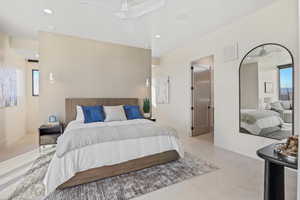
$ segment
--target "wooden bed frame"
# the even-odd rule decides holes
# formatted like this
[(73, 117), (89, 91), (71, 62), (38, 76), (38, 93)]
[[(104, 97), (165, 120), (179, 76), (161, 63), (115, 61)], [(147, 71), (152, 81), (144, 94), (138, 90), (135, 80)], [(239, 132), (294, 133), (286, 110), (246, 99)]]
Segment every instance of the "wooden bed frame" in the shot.
[[(119, 175), (143, 169), (157, 165), (162, 164), (173, 161), (178, 159), (179, 157), (178, 153), (175, 150), (169, 151), (136, 159), (125, 162), (119, 164), (91, 169), (81, 172), (75, 173), (77, 174), (57, 188), (62, 189), (78, 185), (95, 181), (101, 179)], [(76, 118), (76, 105), (87, 105), (91, 106), (96, 105), (104, 105), (108, 106), (119, 105), (138, 105), (138, 99), (134, 98), (73, 98), (71, 99), (66, 99), (66, 123), (68, 123)]]

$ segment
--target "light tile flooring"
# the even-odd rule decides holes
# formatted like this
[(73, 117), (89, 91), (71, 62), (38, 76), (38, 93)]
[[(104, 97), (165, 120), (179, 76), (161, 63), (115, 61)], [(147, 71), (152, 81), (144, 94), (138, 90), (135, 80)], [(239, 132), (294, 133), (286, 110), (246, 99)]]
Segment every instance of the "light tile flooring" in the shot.
[(33, 150), (37, 148), (38, 146), (38, 134), (27, 134), (24, 136), (19, 140), (13, 144), (9, 146), (0, 146), (0, 162), (13, 158), (17, 156)]
[[(193, 154), (216, 164), (220, 169), (214, 172), (199, 176), (191, 179), (136, 198), (138, 200), (166, 200), (170, 199), (175, 200), (245, 200), (263, 200), (263, 170), (264, 166), (262, 161), (250, 158), (213, 146), (212, 141), (212, 136), (210, 134), (194, 138), (187, 138), (183, 140), (185, 150)], [(30, 164), (39, 154), (38, 150), (32, 151), (4, 162), (0, 163), (0, 198), (4, 199), (14, 188), (20, 175), (24, 173), (30, 166)], [(286, 170), (286, 200), (296, 200), (296, 171)]]

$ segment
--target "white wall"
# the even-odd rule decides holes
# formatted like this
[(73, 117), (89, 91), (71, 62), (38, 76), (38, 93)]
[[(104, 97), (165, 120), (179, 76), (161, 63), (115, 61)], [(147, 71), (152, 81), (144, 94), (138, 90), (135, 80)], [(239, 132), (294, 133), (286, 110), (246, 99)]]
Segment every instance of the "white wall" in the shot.
[[(267, 56), (257, 59), (257, 60), (259, 67), (258, 66), (259, 71), (258, 76), (259, 74), (259, 97), (260, 103), (263, 102), (265, 97), (269, 97), (272, 98), (272, 101), (278, 101), (279, 97), (279, 79), (278, 66), (292, 63), (292, 59), (288, 52), (284, 50), (284, 52), (273, 53), (272, 55)], [(265, 82), (272, 82), (273, 84), (273, 93), (265, 93)], [(262, 106), (265, 106), (264, 102)]]
[[(278, 101), (279, 97), (279, 82), (278, 69), (276, 65), (272, 65), (272, 67), (264, 67), (269, 64), (260, 62), (258, 64), (259, 74), (258, 72), (259, 78), (259, 99), (261, 104), (265, 105), (265, 104), (261, 102), (264, 102), (264, 98), (268, 97), (272, 98), (272, 102)], [(265, 82), (271, 82), (273, 85), (273, 92), (271, 93), (265, 93)]]
[[(282, 44), (289, 48), (292, 52), (295, 58), (296, 74), (298, 71), (298, 27), (297, 0), (279, 0), (269, 6), (260, 10), (254, 14), (240, 19), (236, 22), (222, 28), (217, 31), (200, 38), (196, 35), (182, 48), (176, 49), (161, 57), (160, 67), (153, 68), (153, 76), (159, 76), (162, 74), (170, 76), (170, 104), (160, 105), (153, 109), (155, 115), (160, 123), (166, 124), (175, 127), (183, 137), (189, 135), (190, 129), (190, 108), (191, 104), (190, 83), (190, 62), (209, 55), (214, 55), (214, 90), (215, 102), (214, 100), (215, 112), (215, 145), (249, 156), (256, 157), (256, 150), (261, 147), (270, 143), (275, 142), (273, 140), (239, 133), (239, 65), (243, 55), (259, 44), (273, 42)], [(232, 44), (236, 42), (239, 44), (240, 56), (238, 60), (230, 62), (223, 62), (223, 50), (224, 46)]]
[[(151, 50), (132, 47), (84, 39), (63, 35), (41, 32), (39, 36), (40, 67), (41, 77), (40, 103), (39, 110), (41, 123), (47, 121), (49, 115), (55, 114), (64, 122), (65, 112), (65, 98), (76, 97), (89, 98), (93, 97), (100, 98), (144, 98), (149, 92), (145, 86), (147, 78), (151, 78)], [(53, 73), (55, 81), (52, 85), (49, 80), (49, 73)]]

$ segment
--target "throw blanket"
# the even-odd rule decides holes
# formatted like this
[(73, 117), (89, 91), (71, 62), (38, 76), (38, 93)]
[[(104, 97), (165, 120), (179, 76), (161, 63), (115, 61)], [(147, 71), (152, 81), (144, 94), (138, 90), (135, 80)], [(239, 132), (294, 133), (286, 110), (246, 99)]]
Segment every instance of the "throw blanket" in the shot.
[(280, 115), (276, 112), (269, 110), (256, 110), (258, 111), (254, 111), (242, 112), (241, 115), (241, 120), (246, 123), (250, 124), (254, 124), (259, 120), (265, 118), (271, 117), (275, 115), (275, 116), (279, 116)]
[(60, 158), (70, 151), (82, 148), (86, 146), (100, 143), (132, 139), (147, 137), (160, 136), (175, 136), (177, 139), (178, 137), (175, 130), (171, 128), (162, 127), (153, 122), (149, 120), (128, 120), (130, 121), (116, 122), (107, 122), (99, 123), (92, 125), (87, 124), (87, 125), (82, 124), (78, 126), (72, 128), (66, 129), (65, 133), (58, 138), (57, 144), (57, 148), (56, 155)]

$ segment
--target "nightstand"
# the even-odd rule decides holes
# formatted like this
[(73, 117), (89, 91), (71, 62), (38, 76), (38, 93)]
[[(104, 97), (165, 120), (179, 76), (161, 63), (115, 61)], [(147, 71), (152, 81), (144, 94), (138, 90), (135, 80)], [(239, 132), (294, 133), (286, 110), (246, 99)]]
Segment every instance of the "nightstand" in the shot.
[(62, 133), (63, 135), (63, 128), (64, 130), (63, 124), (59, 124), (57, 125), (52, 126), (48, 125), (42, 125), (39, 129), (39, 147), (43, 145), (55, 144), (57, 143), (57, 139)]
[(156, 122), (156, 119), (154, 118), (145, 118), (154, 122)]

